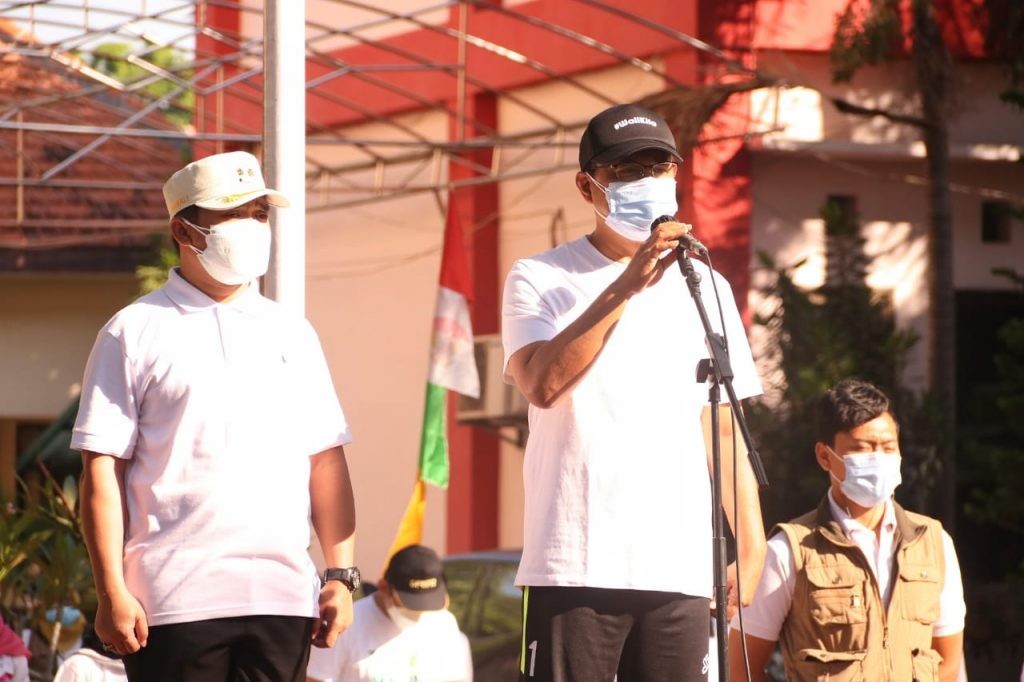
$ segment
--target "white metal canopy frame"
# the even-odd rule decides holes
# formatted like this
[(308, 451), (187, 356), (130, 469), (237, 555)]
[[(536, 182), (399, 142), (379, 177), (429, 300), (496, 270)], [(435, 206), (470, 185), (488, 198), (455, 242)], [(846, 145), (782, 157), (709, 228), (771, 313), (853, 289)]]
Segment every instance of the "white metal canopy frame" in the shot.
[[(159, 192), (163, 179), (102, 156), (115, 143), (155, 156), (201, 144), (210, 150), (263, 146), (270, 179), (275, 177), (296, 117), (305, 121), (304, 159), (282, 170), (287, 174), (303, 167), (310, 213), (429, 192), (440, 195), (457, 187), (549, 173), (574, 167), (579, 133), (585, 123), (578, 111), (545, 111), (513, 91), (495, 89), (468, 52), (510, 62), (575, 90), (599, 106), (616, 100), (586, 79), (545, 64), (537, 45), (505, 44), (474, 34), (470, 9), (477, 6), (538, 29), (553, 40), (602, 54), (609, 63), (662, 78), (668, 90), (692, 91), (651, 62), (570, 28), (487, 0), (447, 0), (396, 12), (387, 8), (404, 3), (313, 0), (305, 17), (305, 61), (312, 66), (304, 86), (309, 109), (341, 111), (345, 121), (361, 121), (364, 126), (330, 124), (305, 117), (300, 88), (283, 74), (303, 71), (302, 56), (284, 54), (287, 40), (268, 25), (287, 20), (295, 2), (211, 0), (0, 0), (0, 62), (14, 59), (58, 72), (72, 85), (54, 90), (19, 91), (0, 99), (0, 147), (18, 163), (0, 167), (0, 189), (16, 187), (16, 216), (0, 218), (0, 248), (68, 246), (112, 235), (140, 235), (166, 226), (158, 216), (113, 216), (83, 223), (71, 234), (60, 221), (27, 219), (23, 203), (33, 190), (47, 188), (88, 194), (109, 191)], [(750, 68), (706, 43), (643, 16), (643, 8), (625, 11), (610, 0), (565, 0), (604, 14), (624, 32), (644, 31), (705, 53), (744, 90), (766, 84)], [(361, 101), (345, 97), (346, 87), (324, 87), (346, 81), (386, 92), (405, 104), (398, 109), (442, 114), (460, 134), (431, 139), (399, 116), (381, 115)], [(466, 93), (469, 89), (495, 95), (541, 122), (530, 130), (505, 135), (467, 113)], [(380, 38), (411, 30), (427, 31), (453, 44), (454, 63), (438, 63), (428, 54)], [(387, 77), (395, 72), (451, 79), (451, 89), (430, 98)], [(34, 138), (59, 142), (64, 151), (44, 166), (27, 169), (23, 159)], [(243, 35), (217, 28), (210, 15), (230, 9), (242, 12), (242, 26), (269, 26)], [(247, 125), (224, 107), (224, 97), (262, 108), (267, 86), (265, 119)], [(351, 62), (338, 58), (338, 47), (372, 46), (381, 61)], [(88, 159), (104, 161), (111, 170), (98, 175), (75, 172)], [(98, 121), (75, 116), (86, 107), (102, 107), (107, 114)], [(344, 164), (325, 160), (338, 145), (350, 151)], [(488, 150), (492, 161), (484, 168), (470, 152)], [(176, 57), (163, 65), (153, 55), (171, 49)], [(27, 244), (19, 227), (36, 229), (34, 242)], [(341, 25), (329, 25), (327, 15), (352, 18)], [(452, 177), (452, 164), (466, 168), (465, 177)], [(177, 124), (163, 115), (175, 111)], [(368, 127), (378, 132), (369, 137), (362, 130)]]

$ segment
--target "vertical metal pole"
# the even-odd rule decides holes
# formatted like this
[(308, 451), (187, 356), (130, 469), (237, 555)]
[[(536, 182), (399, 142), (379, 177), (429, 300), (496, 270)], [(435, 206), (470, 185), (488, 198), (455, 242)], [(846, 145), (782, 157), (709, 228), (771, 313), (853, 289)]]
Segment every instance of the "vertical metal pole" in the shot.
[(17, 116), (17, 121), (19, 125), (16, 135), (16, 174), (17, 178), (16, 193), (16, 219), (19, 224), (25, 219), (24, 208), (24, 131), (20, 126), (23, 122), (23, 112), (19, 110)]
[(305, 0), (264, 0), (264, 168), (268, 185), (284, 193), (292, 203), (289, 208), (272, 210), (273, 247), (270, 265), (263, 287), (267, 296), (302, 314), (305, 309), (305, 211), (306, 199), (305, 176), (306, 121), (305, 88)]
[[(224, 134), (224, 90), (223, 86), (224, 74), (224, 68), (221, 66), (216, 69), (216, 75), (217, 91), (215, 95), (215, 132), (219, 135)], [(224, 142), (222, 138), (218, 138), (214, 145), (216, 154), (225, 152), (224, 146)]]
[(466, 2), (459, 2), (459, 29), (458, 52), (458, 71), (456, 99), (456, 119), (457, 141), (461, 142), (465, 140), (466, 96), (466, 39), (468, 19)]

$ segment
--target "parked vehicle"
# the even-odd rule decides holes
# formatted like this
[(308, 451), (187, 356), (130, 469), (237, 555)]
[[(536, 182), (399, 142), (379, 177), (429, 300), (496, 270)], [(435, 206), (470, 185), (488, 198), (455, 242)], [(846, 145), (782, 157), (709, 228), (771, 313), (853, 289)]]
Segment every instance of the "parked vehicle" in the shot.
[(521, 553), (513, 550), (477, 552), (453, 555), (444, 558), (445, 576), (450, 597), (450, 609), (470, 642), (474, 669), (474, 679), (480, 682), (511, 682), (518, 680), (522, 614), (522, 591), (513, 584)]

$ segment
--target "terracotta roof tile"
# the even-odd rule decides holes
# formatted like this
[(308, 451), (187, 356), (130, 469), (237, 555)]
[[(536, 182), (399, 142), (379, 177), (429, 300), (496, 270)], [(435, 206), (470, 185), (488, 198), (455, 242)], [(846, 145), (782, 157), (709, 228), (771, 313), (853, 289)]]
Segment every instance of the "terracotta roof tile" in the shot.
[[(80, 244), (112, 246), (133, 252), (151, 240), (150, 234), (166, 224), (167, 217), (159, 186), (186, 161), (190, 150), (188, 144), (148, 138), (112, 137), (53, 177), (54, 186), (37, 186), (43, 174), (93, 140), (98, 136), (24, 131), (21, 144), (23, 163), (21, 178), (28, 181), (23, 189), (22, 221), (18, 223), (18, 131), (3, 128), (0, 132), (0, 252), (42, 249)], [(85, 94), (97, 84), (54, 60), (2, 51), (2, 43), (31, 44), (31, 36), (14, 36), (18, 26), (0, 19), (0, 115), (21, 107), (22, 122), (114, 127), (147, 103), (139, 97), (106, 89), (97, 94)], [(132, 125), (173, 130), (163, 117), (156, 113)], [(16, 257), (7, 252), (0, 260), (5, 267), (18, 267), (17, 263), (46, 259)], [(34, 99), (80, 95), (27, 107)], [(116, 187), (88, 187), (99, 181)], [(18, 121), (17, 115), (7, 115), (6, 121)]]

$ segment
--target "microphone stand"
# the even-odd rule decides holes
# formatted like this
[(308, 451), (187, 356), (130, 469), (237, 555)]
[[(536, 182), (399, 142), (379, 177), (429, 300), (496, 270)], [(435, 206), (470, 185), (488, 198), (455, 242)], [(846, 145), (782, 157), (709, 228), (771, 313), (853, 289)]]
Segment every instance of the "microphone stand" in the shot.
[(686, 248), (678, 247), (676, 255), (678, 264), (690, 291), (705, 333), (705, 342), (711, 357), (698, 362), (696, 379), (698, 383), (709, 383), (709, 402), (711, 407), (712, 459), (713, 547), (716, 617), (716, 635), (719, 681), (729, 681), (729, 666), (727, 653), (728, 625), (726, 617), (727, 599), (725, 520), (722, 498), (721, 446), (719, 428), (720, 387), (724, 386), (735, 420), (739, 427), (748, 451), (748, 458), (759, 486), (768, 486), (768, 480), (759, 454), (755, 448), (732, 384), (733, 374), (724, 337), (714, 332), (700, 293), (701, 275), (696, 272)]

